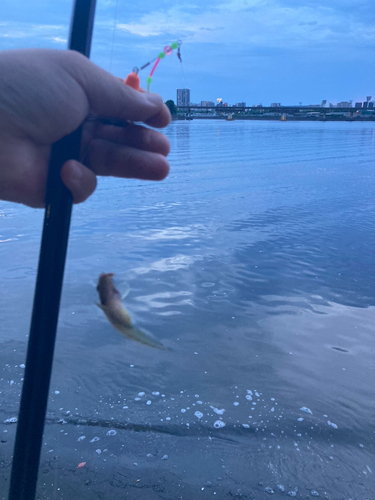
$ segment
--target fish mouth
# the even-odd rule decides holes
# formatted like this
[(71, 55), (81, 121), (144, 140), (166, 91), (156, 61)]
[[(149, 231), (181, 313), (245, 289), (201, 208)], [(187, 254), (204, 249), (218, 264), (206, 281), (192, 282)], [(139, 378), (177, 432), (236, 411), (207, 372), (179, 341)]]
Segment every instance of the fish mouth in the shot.
[(104, 286), (105, 280), (109, 278), (110, 280), (115, 274), (113, 273), (101, 273), (99, 277), (98, 283), (96, 288), (99, 293), (99, 291), (101, 286)]
[(101, 273), (99, 277), (99, 281), (100, 280), (104, 278), (111, 278), (116, 274), (112, 273)]

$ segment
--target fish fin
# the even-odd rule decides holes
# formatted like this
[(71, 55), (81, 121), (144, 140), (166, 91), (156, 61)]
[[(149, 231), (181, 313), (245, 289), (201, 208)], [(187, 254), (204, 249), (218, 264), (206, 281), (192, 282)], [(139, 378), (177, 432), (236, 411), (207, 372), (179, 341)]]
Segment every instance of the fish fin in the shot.
[(149, 332), (138, 329), (132, 324), (130, 316), (124, 307), (119, 302), (117, 309), (99, 303), (95, 304), (104, 312), (113, 327), (125, 335), (125, 336), (134, 341), (154, 348), (171, 351), (171, 349), (165, 346), (160, 342)]
[(121, 298), (121, 300), (124, 300), (126, 298), (130, 291), (130, 286), (127, 282), (123, 282), (118, 286), (118, 290), (120, 294)]
[(161, 343), (152, 335), (148, 332), (139, 329), (133, 326), (129, 327), (125, 327), (122, 325), (116, 325), (115, 327), (122, 333), (130, 339), (141, 344), (157, 349), (166, 350), (167, 348)]
[[(144, 336), (144, 340), (145, 340), (144, 344), (150, 347), (166, 351), (172, 351), (172, 349), (166, 346), (159, 341), (152, 333), (147, 330), (139, 330), (138, 328), (134, 327), (133, 328), (136, 332), (140, 332)], [(139, 339), (138, 342), (140, 342)]]

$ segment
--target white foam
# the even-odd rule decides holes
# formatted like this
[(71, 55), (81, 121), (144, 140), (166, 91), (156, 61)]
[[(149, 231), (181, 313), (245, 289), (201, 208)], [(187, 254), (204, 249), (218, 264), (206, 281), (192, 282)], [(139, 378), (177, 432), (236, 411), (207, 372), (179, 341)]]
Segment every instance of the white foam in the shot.
[(301, 407), (300, 410), (306, 413), (313, 415), (312, 411), (308, 408), (306, 407)]
[(274, 494), (274, 491), (271, 487), (267, 486), (264, 490), (265, 492), (270, 494)]
[(219, 415), (223, 415), (225, 411), (225, 409), (219, 409), (215, 407), (211, 406), (210, 407), (215, 413)]
[(213, 425), (214, 425), (215, 428), (222, 428), (226, 425), (225, 424), (223, 421), (219, 420), (215, 421)]
[(19, 420), (18, 419), (17, 417), (12, 417), (7, 419), (3, 422), (6, 423), (15, 423)]

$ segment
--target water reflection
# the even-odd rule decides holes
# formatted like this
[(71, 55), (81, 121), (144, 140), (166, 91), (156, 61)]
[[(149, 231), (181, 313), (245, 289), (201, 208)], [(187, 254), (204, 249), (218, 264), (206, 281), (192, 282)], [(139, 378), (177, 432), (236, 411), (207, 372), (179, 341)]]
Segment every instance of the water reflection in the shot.
[(191, 128), (189, 123), (178, 123), (175, 128), (173, 122), (170, 128), (174, 131), (175, 137), (175, 144), (174, 151), (178, 152), (178, 155), (186, 161), (190, 159), (190, 132)]
[[(242, 495), (249, 498), (277, 497), (318, 494), (331, 500), (347, 498), (370, 498), (375, 486), (372, 469), (374, 454), (373, 400), (374, 300), (373, 282), (374, 214), (373, 129), (369, 124), (233, 122), (196, 122), (174, 122), (167, 131), (172, 143), (172, 176), (164, 183), (103, 180), (95, 196), (74, 211), (43, 452), (39, 495), (49, 498), (118, 498), (135, 495), (140, 498), (206, 498)], [(0, 245), (3, 270), (0, 279), (2, 322), (0, 364), (0, 478), (8, 479), (15, 424), (6, 421), (15, 417), (23, 374), (26, 341), (36, 269), (42, 214), (4, 203), (1, 239), (20, 238)], [(158, 353), (124, 339), (105, 319), (97, 307), (96, 279), (101, 272), (114, 272), (117, 285), (126, 280), (131, 289), (125, 303), (137, 325), (148, 330), (172, 350)]]

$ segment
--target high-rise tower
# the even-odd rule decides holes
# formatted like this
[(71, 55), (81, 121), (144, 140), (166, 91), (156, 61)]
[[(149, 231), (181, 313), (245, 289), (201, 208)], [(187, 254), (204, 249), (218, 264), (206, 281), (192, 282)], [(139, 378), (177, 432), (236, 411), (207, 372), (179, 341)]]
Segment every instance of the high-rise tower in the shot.
[(184, 89), (177, 89), (177, 106), (189, 106), (190, 102), (190, 89), (186, 88)]

